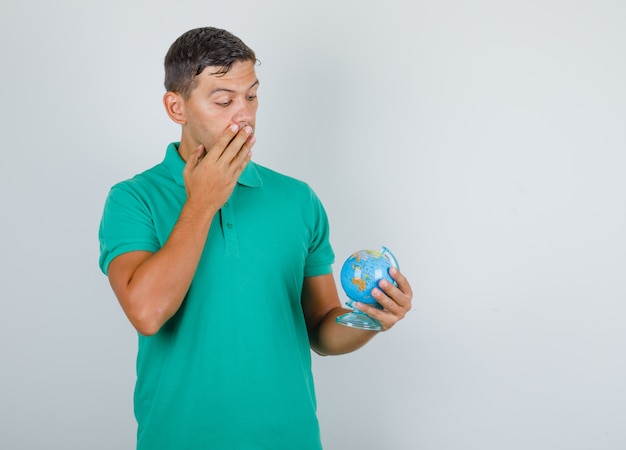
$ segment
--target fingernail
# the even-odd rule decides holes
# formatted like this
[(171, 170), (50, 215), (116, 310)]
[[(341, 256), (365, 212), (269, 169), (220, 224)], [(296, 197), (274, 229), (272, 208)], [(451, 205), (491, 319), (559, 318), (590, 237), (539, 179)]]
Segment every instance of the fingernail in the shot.
[(230, 126), (231, 131), (233, 132), (237, 132), (239, 130), (239, 126), (236, 124), (234, 124)]
[(389, 270), (389, 273), (392, 275), (396, 275), (398, 271), (397, 270), (395, 267), (391, 267)]
[(250, 134), (252, 133), (252, 128), (250, 126), (246, 126), (244, 129), (245, 133)]

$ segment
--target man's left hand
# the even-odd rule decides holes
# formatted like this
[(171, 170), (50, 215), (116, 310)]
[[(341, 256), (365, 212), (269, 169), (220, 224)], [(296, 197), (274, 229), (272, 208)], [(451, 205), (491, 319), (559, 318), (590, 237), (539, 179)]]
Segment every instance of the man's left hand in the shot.
[(380, 322), (383, 331), (390, 329), (410, 311), (412, 306), (412, 290), (408, 281), (396, 268), (390, 268), (389, 273), (397, 284), (396, 286), (384, 279), (380, 281), (379, 287), (372, 290), (372, 295), (383, 309), (379, 309), (360, 302), (354, 304), (361, 311)]

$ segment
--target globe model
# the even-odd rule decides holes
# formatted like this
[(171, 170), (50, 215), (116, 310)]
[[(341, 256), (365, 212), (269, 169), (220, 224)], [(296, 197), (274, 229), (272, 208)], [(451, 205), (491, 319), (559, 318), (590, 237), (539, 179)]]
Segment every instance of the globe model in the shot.
[(358, 251), (349, 256), (342, 266), (340, 277), (342, 287), (346, 294), (352, 301), (356, 301), (368, 304), (378, 304), (372, 295), (372, 289), (379, 286), (379, 282), (384, 279), (395, 285), (396, 284), (389, 274), (390, 267), (399, 267), (395, 258), (384, 246), (381, 251), (371, 250), (364, 250)]

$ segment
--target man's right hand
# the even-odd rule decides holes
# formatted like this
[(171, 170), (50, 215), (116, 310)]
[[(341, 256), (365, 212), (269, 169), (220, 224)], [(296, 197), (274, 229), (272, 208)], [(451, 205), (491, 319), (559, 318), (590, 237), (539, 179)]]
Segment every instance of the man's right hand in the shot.
[(237, 124), (232, 124), (225, 132), (217, 143), (207, 150), (202, 144), (189, 157), (183, 173), (188, 201), (202, 207), (206, 207), (213, 211), (219, 210), (226, 202), (230, 196), (239, 177), (250, 160), (251, 156), (251, 149), (255, 142), (252, 126), (247, 125), (240, 128)]

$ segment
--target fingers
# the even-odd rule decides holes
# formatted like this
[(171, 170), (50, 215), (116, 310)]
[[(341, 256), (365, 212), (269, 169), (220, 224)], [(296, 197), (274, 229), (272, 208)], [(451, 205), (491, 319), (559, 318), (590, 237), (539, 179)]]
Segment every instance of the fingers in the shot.
[(191, 156), (188, 162), (191, 162), (192, 166), (196, 166), (201, 159), (207, 154), (206, 150), (202, 144), (200, 144)]
[(228, 166), (236, 162), (247, 157), (256, 139), (253, 135), (253, 128), (249, 126), (240, 127), (236, 124), (231, 124), (225, 131), (216, 144), (212, 148), (208, 150), (207, 155), (214, 162), (220, 161), (224, 163)]
[(372, 295), (380, 305), (382, 309), (377, 308), (366, 304), (358, 303), (354, 306), (366, 314), (377, 320), (381, 323), (383, 330), (387, 330), (404, 317), (412, 309), (412, 290), (408, 281), (397, 269), (391, 268), (390, 274), (398, 286), (395, 286), (387, 280), (381, 280), (378, 288), (372, 289)]
[[(186, 179), (192, 171), (196, 168), (199, 162), (207, 153), (203, 145), (201, 143), (197, 148), (190, 156), (187, 161), (183, 171), (183, 175)], [(188, 192), (188, 187), (186, 184), (186, 189)], [(189, 192), (186, 193), (189, 194)]]
[(185, 175), (189, 173), (195, 169), (200, 161), (207, 153), (203, 145), (201, 143), (197, 148), (190, 156), (187, 161), (184, 168), (183, 173)]
[(236, 124), (231, 124), (224, 132), (212, 148), (207, 149), (207, 155), (210, 160), (215, 161), (222, 157), (223, 153), (225, 152), (229, 145), (238, 134), (241, 131), (239, 126)]
[[(242, 162), (247, 162), (251, 155), (251, 149), (256, 140), (253, 134), (253, 130), (251, 126), (245, 126), (239, 130), (235, 136), (230, 142), (218, 159), (230, 166), (232, 166), (236, 169), (242, 166)], [(231, 125), (230, 131), (233, 127)]]
[(398, 285), (396, 289), (400, 291), (404, 294), (404, 298), (408, 300), (408, 305), (410, 309), (410, 303), (413, 296), (412, 288), (409, 283), (407, 278), (399, 271), (395, 268), (390, 268), (389, 272), (391, 276)]

